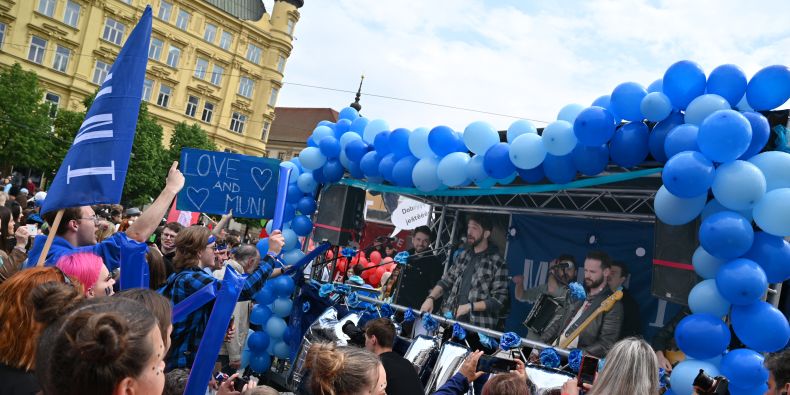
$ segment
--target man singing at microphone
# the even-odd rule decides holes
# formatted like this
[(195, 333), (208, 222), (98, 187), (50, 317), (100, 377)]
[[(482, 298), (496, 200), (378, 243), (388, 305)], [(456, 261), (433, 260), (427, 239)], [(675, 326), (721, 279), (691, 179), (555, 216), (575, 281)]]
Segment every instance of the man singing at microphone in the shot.
[(412, 240), (412, 248), (408, 250), (409, 256), (406, 267), (400, 268), (400, 285), (398, 289), (397, 304), (417, 309), (421, 304), (424, 297), (442, 276), (444, 256), (438, 256), (429, 247), (435, 238), (433, 233), (428, 226), (420, 226), (413, 231)]

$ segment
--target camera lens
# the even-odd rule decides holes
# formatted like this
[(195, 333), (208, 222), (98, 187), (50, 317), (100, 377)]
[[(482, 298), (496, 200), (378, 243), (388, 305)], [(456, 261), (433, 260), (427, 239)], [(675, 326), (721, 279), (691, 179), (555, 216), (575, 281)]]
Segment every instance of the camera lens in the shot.
[(708, 392), (714, 390), (715, 383), (715, 379), (706, 374), (703, 369), (700, 369), (699, 373), (696, 377), (693, 382), (693, 387), (698, 387), (702, 391)]

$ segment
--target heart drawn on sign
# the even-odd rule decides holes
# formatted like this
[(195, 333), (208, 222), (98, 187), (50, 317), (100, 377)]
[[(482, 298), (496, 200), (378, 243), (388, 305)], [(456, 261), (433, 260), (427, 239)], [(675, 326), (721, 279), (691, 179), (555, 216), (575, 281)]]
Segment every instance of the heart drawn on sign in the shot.
[(205, 203), (208, 198), (210, 193), (207, 188), (202, 188), (198, 189), (193, 187), (187, 187), (187, 197), (194, 206), (199, 210), (201, 209), (203, 204)]
[(260, 190), (263, 191), (268, 185), (272, 179), (273, 173), (271, 169), (261, 169), (254, 166), (251, 170), (251, 175), (253, 180)]

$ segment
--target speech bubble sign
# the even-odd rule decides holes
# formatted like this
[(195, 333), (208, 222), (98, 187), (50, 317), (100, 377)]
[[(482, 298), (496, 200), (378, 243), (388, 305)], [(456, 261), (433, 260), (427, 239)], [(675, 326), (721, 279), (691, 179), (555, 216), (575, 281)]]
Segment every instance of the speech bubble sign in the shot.
[(401, 198), (397, 207), (393, 212), (391, 216), (391, 221), (396, 228), (393, 235), (397, 234), (402, 230), (411, 230), (424, 225), (428, 224), (431, 208), (431, 206), (412, 199), (405, 198)]

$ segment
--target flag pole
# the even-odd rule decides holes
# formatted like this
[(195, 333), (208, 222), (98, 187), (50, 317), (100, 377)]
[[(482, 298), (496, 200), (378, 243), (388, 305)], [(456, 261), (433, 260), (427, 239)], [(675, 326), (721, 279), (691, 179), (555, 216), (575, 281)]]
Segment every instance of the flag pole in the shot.
[(36, 266), (40, 267), (44, 266), (48, 252), (51, 246), (58, 229), (64, 213), (65, 209), (60, 209), (57, 213), (50, 229), (48, 235), (46, 242), (40, 255)]

